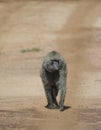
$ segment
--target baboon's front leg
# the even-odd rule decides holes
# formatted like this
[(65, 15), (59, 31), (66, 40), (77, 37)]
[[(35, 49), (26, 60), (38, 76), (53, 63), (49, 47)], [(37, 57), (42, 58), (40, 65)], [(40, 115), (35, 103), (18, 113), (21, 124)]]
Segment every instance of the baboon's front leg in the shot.
[(63, 67), (60, 71), (60, 75), (58, 83), (57, 83), (59, 87), (60, 91), (60, 102), (59, 100), (60, 110), (63, 111), (64, 109), (64, 103), (66, 92), (66, 84), (67, 72), (66, 65), (64, 62)]
[(60, 111), (63, 111), (64, 109), (64, 103), (66, 92), (66, 87), (61, 87), (60, 90), (60, 99), (59, 103), (60, 107)]

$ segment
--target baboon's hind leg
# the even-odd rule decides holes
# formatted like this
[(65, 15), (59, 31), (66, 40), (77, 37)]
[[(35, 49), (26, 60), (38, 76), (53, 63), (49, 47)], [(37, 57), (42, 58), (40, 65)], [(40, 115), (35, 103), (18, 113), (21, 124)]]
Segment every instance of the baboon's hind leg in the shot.
[(56, 108), (59, 108), (59, 106), (57, 102), (56, 97), (58, 93), (58, 89), (57, 89), (54, 87), (53, 86), (51, 91), (53, 103), (55, 104)]
[(51, 89), (49, 86), (45, 86), (45, 91), (48, 104), (47, 104), (46, 108), (52, 109), (56, 109), (56, 105), (57, 106), (53, 101), (53, 97)]

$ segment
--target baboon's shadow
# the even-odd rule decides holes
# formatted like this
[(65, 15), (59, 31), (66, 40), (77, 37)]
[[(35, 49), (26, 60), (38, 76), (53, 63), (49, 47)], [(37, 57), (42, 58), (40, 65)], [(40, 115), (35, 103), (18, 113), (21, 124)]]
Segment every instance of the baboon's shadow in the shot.
[(70, 106), (64, 106), (64, 111), (70, 109), (72, 107)]

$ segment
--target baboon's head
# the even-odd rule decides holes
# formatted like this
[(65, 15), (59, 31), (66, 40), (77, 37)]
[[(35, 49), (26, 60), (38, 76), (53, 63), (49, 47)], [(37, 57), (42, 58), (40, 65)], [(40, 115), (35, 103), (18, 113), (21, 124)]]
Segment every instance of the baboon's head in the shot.
[(48, 63), (47, 71), (52, 72), (52, 73), (58, 71), (59, 69), (59, 61), (57, 60), (51, 60), (49, 65)]

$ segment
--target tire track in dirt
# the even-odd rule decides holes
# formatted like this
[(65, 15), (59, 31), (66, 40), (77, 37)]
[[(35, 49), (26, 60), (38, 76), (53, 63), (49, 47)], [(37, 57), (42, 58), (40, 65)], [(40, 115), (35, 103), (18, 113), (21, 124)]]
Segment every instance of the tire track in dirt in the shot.
[(87, 21), (87, 26), (90, 22), (89, 20), (88, 22), (88, 17), (92, 22), (92, 18), (94, 17), (95, 10), (93, 9), (96, 9), (97, 2), (91, 1), (93, 2), (89, 1), (85, 1), (87, 2), (84, 1), (80, 2), (80, 3), (77, 8), (75, 12), (71, 15), (70, 19), (70, 23), (69, 21), (68, 23), (67, 27), (68, 25), (67, 30), (70, 28), (71, 30), (71, 28), (74, 29), (80, 27), (85, 27), (86, 26), (85, 23), (86, 19)]

